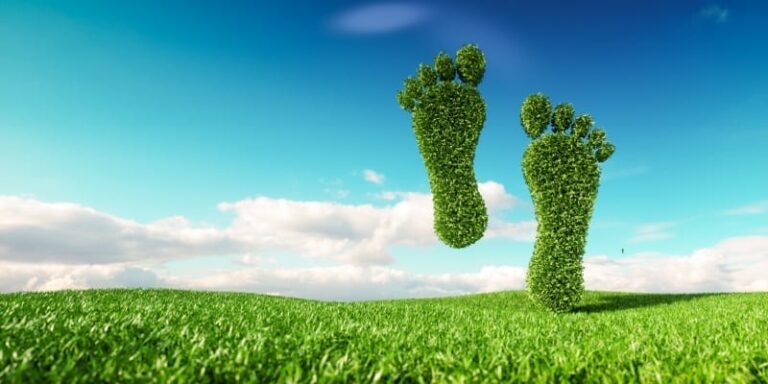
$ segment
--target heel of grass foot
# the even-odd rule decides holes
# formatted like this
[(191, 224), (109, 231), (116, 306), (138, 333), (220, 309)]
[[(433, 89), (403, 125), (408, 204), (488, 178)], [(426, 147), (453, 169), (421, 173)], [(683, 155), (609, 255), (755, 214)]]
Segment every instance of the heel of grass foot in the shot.
[[(435, 207), (434, 229), (439, 239), (447, 245), (453, 248), (463, 248), (475, 243), (482, 238), (487, 227), (488, 218), (484, 201), (476, 185), (459, 186), (459, 190), (451, 193), (436, 193), (432, 196)], [(462, 200), (453, 200), (451, 196), (462, 195)]]

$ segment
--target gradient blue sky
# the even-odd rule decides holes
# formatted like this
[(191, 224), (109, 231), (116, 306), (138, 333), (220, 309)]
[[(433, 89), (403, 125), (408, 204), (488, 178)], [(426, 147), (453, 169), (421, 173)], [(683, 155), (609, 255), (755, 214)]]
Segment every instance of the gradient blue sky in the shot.
[[(453, 53), (462, 43), (476, 42), (487, 55), (487, 73), (480, 88), (489, 110), (475, 158), (478, 180), (498, 182), (522, 202), (503, 216), (510, 221), (533, 220), (528, 192), (521, 175), (520, 160), (528, 141), (518, 122), (519, 105), (527, 94), (544, 91), (554, 102), (571, 101), (579, 112), (591, 113), (618, 150), (605, 164), (586, 254), (620, 258), (622, 246), (629, 253), (687, 254), (730, 237), (767, 233), (768, 145), (768, 3), (757, 1), (441, 1), (383, 2), (347, 1), (214, 2), (133, 1), (129, 2), (4, 0), (0, 10), (0, 195), (23, 196), (46, 202), (71, 202), (119, 217), (146, 223), (172, 216), (223, 227), (233, 219), (216, 205), (261, 196), (301, 201), (329, 201), (347, 205), (366, 204), (382, 207), (393, 203), (372, 196), (383, 191), (429, 192), (425, 171), (415, 143), (408, 114), (396, 104), (395, 93), (420, 62), (429, 62), (440, 49)], [(394, 247), (394, 268), (421, 273), (471, 271), (488, 264), (526, 265), (533, 243), (499, 239), (488, 239), (460, 252), (440, 245), (424, 248)], [(386, 177), (381, 185), (364, 181), (363, 169), (372, 169)], [(317, 261), (286, 257), (285, 266), (320, 265)]]

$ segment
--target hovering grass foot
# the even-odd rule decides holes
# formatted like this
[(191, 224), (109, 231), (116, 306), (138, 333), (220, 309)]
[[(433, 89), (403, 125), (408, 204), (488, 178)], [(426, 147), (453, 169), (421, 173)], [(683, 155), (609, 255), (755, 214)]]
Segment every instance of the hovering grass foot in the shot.
[[(598, 128), (592, 129), (593, 121), (590, 115), (581, 115), (574, 119), (574, 107), (566, 103), (560, 104), (553, 110), (549, 99), (541, 93), (528, 96), (521, 107), (521, 122), (525, 131), (533, 140), (526, 149), (522, 162), (523, 174), (533, 200), (538, 226), (537, 235), (527, 277), (527, 289), (534, 299), (553, 312), (569, 312), (579, 301), (583, 292), (583, 267), (582, 263), (589, 223), (598, 189), (600, 172), (598, 163), (607, 160), (614, 152), (615, 146), (606, 140), (604, 131)], [(551, 123), (552, 133), (543, 133)]]
[[(488, 220), (485, 204), (479, 192), (474, 171), (474, 155), (486, 115), (485, 103), (477, 88), (485, 72), (485, 57), (477, 46), (469, 44), (459, 49), (456, 55), (456, 63), (446, 54), (441, 52), (437, 55), (433, 66), (423, 64), (419, 66), (417, 76), (407, 78), (397, 97), (402, 108), (412, 113), (413, 126), (419, 150), (425, 163), (433, 198), (435, 232), (441, 241), (454, 248), (462, 248), (474, 243), (483, 236)], [(454, 81), (458, 71), (459, 81)]]

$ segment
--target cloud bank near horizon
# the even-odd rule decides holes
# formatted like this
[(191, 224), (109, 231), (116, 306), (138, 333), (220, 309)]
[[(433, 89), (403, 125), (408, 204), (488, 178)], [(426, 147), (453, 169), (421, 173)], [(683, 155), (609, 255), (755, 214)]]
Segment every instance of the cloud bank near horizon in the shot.
[[(328, 267), (294, 268), (269, 268), (250, 266), (233, 269), (212, 271), (204, 276), (196, 276), (170, 273), (166, 270), (134, 266), (129, 263), (98, 265), (41, 264), (0, 261), (0, 291), (37, 291), (116, 287), (154, 287), (262, 293), (325, 300), (362, 300), (416, 297), (434, 297), (518, 289), (524, 289), (526, 268), (518, 266), (490, 265), (471, 272), (423, 274), (411, 272), (385, 266), (344, 264)], [(728, 238), (711, 247), (699, 249), (688, 255), (668, 255), (657, 253), (639, 253), (617, 260), (601, 255), (585, 257), (585, 287), (590, 290), (661, 293), (723, 292), (768, 291), (768, 278), (764, 273), (768, 268), (768, 236), (745, 236)]]
[[(222, 228), (192, 222), (180, 215), (145, 224), (107, 214), (81, 205), (69, 203), (52, 203), (16, 196), (0, 196), (0, 261), (65, 264), (108, 264), (126, 262), (138, 262), (149, 265), (201, 256), (258, 255), (272, 251), (285, 251), (310, 259), (315, 258), (353, 265), (386, 265), (394, 261), (390, 248), (397, 245), (423, 247), (438, 245), (438, 240), (433, 231), (431, 194), (399, 191), (386, 206), (380, 207), (369, 204), (356, 205), (317, 201), (298, 201), (264, 196), (219, 204), (219, 211), (234, 213), (235, 217), (229, 226)], [(508, 222), (493, 214), (514, 208), (518, 200), (507, 192), (502, 184), (488, 180), (478, 185), (492, 216), (488, 236), (523, 241), (532, 241), (535, 235), (536, 221)]]
[[(384, 206), (357, 205), (260, 197), (219, 204), (220, 211), (235, 213), (232, 222), (224, 228), (194, 223), (183, 217), (171, 217), (148, 223), (140, 223), (72, 203), (49, 203), (25, 197), (0, 196), (0, 292), (117, 287), (160, 287), (243, 291), (322, 299), (353, 300), (385, 298), (439, 296), (524, 288), (525, 268), (521, 266), (499, 265), (478, 266), (477, 270), (458, 273), (416, 273), (391, 267), (393, 246), (425, 248), (440, 245), (432, 229), (431, 195), (422, 193), (389, 191), (376, 196), (388, 204)], [(698, 249), (687, 255), (668, 255), (657, 253), (639, 253), (616, 260), (599, 254), (585, 257), (586, 289), (650, 292), (746, 291), (768, 290), (768, 279), (762, 272), (768, 270), (768, 235), (728, 237), (714, 246)], [(511, 222), (502, 219), (500, 213), (521, 206), (520, 201), (496, 181), (478, 183), (491, 217), (485, 237), (527, 242), (534, 241), (536, 224), (534, 220)], [(258, 262), (232, 262), (230, 267), (190, 274), (165, 266), (170, 261), (187, 260), (202, 256), (254, 260)], [(287, 268), (277, 259), (270, 263), (261, 263), (273, 251), (288, 252), (308, 260), (320, 259), (332, 266)], [(668, 230), (668, 223), (655, 223), (636, 230), (635, 235), (647, 235)]]

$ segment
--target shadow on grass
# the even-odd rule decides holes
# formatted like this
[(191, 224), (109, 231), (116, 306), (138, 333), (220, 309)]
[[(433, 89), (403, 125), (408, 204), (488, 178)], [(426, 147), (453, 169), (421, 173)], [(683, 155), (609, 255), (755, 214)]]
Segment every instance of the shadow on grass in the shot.
[(677, 303), (718, 295), (721, 293), (678, 294), (657, 294), (635, 293), (594, 293), (585, 295), (583, 303), (574, 308), (574, 313), (593, 313), (615, 311)]

